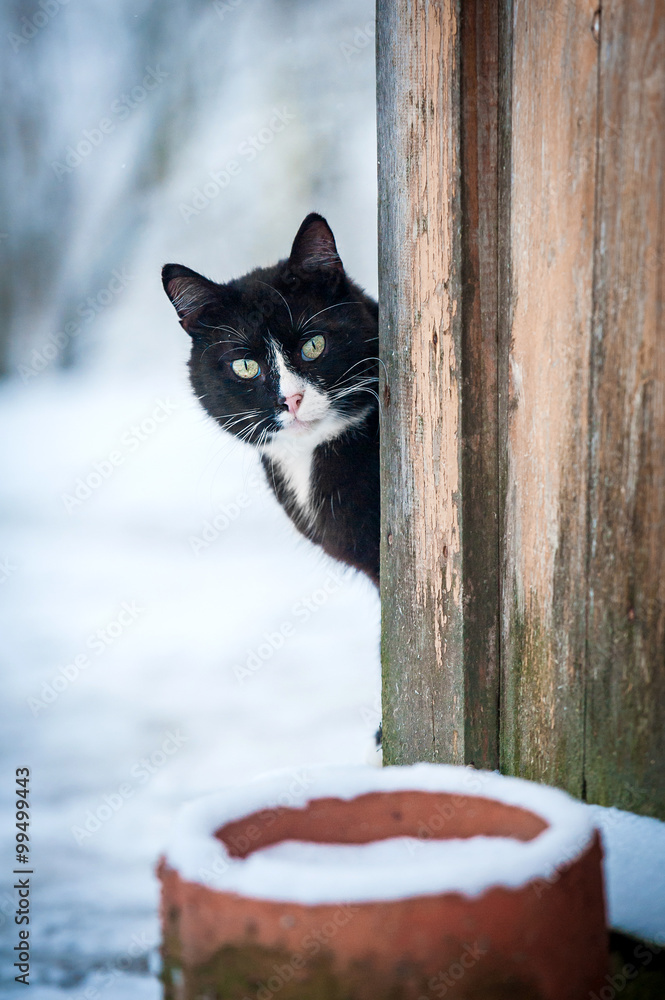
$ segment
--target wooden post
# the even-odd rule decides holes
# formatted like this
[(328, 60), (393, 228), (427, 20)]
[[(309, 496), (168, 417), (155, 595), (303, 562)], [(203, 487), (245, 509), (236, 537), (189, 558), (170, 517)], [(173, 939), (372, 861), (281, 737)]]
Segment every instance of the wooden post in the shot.
[(459, 91), (460, 85), (459, 17), (455, 0), (434, 3), (403, 0), (378, 0), (378, 50), (380, 230), (382, 237), (379, 279), (384, 366), (382, 454), (384, 468), (391, 470), (382, 495), (382, 641), (384, 676), (384, 759), (399, 764), (419, 760), (464, 761), (464, 693), (463, 689), (461, 471), (461, 246), (458, 226), (460, 195)]
[[(382, 354), (384, 361), (382, 455), (384, 482), (382, 498), (382, 640), (384, 675), (384, 759), (398, 763), (425, 760), (498, 764), (498, 576), (496, 192), (496, 144), (498, 20), (491, 0), (466, 5), (463, 18), (456, 0), (378, 0), (379, 211)], [(460, 222), (464, 212), (470, 223), (462, 235)], [(484, 198), (488, 176), (493, 197)]]
[(385, 758), (401, 764), (418, 759), (470, 762), (553, 783), (591, 800), (665, 816), (665, 46), (665, 0), (644, 0), (636, 5), (590, 0), (379, 0), (377, 9), (379, 145), (380, 316), (383, 360), (382, 501), (382, 579)]

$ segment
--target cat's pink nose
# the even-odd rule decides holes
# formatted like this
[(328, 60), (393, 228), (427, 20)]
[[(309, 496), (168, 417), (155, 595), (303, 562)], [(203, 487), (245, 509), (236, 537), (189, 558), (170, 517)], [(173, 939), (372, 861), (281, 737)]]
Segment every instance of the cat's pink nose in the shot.
[(285, 404), (291, 414), (296, 415), (303, 398), (303, 393), (295, 393), (285, 397)]

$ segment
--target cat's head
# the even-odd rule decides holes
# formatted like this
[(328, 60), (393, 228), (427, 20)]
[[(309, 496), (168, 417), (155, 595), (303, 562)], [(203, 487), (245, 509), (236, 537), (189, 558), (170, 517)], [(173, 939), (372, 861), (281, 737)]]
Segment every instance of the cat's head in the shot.
[(377, 404), (377, 306), (346, 276), (327, 220), (313, 213), (304, 220), (295, 238), (289, 259), (220, 285), (183, 266), (168, 263), (162, 270), (163, 284), (182, 325), (191, 338), (190, 377), (195, 392), (205, 409), (228, 431), (258, 446), (298, 437), (325, 440), (336, 435), (343, 426)]

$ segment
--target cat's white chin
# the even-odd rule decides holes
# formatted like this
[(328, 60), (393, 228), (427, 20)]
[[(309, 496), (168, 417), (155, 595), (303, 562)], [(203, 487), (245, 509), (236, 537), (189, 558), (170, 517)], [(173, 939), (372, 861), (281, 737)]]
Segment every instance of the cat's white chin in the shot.
[(310, 431), (317, 427), (321, 423), (321, 419), (317, 419), (305, 421), (295, 418), (289, 423), (284, 425), (281, 432), (283, 434), (288, 434), (301, 435)]

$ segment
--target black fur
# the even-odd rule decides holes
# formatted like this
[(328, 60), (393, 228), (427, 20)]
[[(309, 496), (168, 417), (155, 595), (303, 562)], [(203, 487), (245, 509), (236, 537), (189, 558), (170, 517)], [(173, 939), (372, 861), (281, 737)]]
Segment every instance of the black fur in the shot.
[[(378, 586), (379, 576), (379, 440), (377, 334), (379, 313), (376, 303), (346, 276), (332, 234), (324, 218), (313, 213), (305, 219), (294, 241), (290, 257), (269, 268), (261, 268), (225, 284), (217, 284), (180, 265), (166, 264), (162, 273), (164, 287), (193, 343), (189, 364), (191, 384), (205, 409), (224, 429), (259, 448), (269, 485), (299, 531), (335, 558), (366, 573)], [(312, 458), (309, 504), (305, 512), (290, 487), (281, 462), (265, 452), (275, 441), (291, 440), (280, 422), (288, 406), (280, 395), (271, 337), (288, 363), (289, 370), (325, 395), (336, 417), (354, 418), (358, 423), (317, 447)], [(325, 337), (325, 350), (315, 361), (302, 358), (302, 345), (315, 334)], [(231, 369), (232, 361), (251, 359), (259, 364), (260, 375), (245, 381)]]

